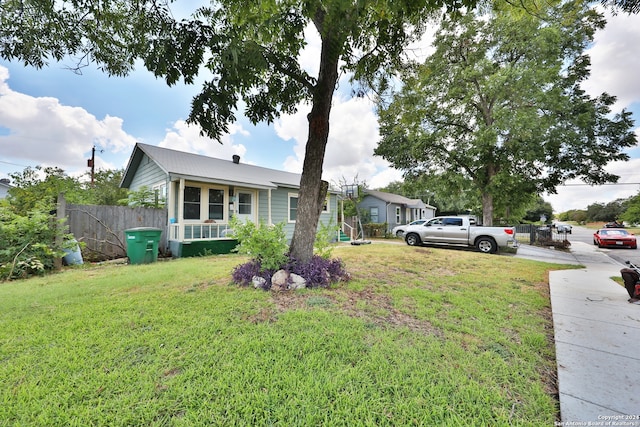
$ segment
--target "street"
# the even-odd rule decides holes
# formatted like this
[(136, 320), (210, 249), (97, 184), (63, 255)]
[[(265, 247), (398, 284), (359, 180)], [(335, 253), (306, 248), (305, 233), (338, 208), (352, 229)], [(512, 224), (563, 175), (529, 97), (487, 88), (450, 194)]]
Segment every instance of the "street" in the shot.
[[(623, 264), (628, 260), (637, 265), (640, 261), (640, 253), (637, 249), (615, 248), (599, 248), (598, 251), (604, 253), (621, 264)], [(567, 234), (567, 239), (571, 242), (584, 242), (593, 245), (593, 234), (596, 230), (578, 226), (573, 226), (572, 234)]]

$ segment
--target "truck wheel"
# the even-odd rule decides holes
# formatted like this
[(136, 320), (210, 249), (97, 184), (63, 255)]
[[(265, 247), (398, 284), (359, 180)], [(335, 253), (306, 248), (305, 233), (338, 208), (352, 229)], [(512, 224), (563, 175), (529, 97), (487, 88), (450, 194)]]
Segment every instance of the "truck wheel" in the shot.
[(421, 245), (421, 241), (419, 236), (418, 235), (414, 233), (411, 233), (406, 236), (406, 243), (411, 246), (419, 246)]
[(396, 237), (401, 238), (403, 237), (404, 233), (404, 231), (400, 230), (396, 232)]
[(496, 242), (492, 239), (488, 237), (481, 237), (483, 238), (479, 238), (476, 242), (476, 246), (479, 251), (484, 253), (488, 253), (492, 254), (497, 252), (497, 246)]

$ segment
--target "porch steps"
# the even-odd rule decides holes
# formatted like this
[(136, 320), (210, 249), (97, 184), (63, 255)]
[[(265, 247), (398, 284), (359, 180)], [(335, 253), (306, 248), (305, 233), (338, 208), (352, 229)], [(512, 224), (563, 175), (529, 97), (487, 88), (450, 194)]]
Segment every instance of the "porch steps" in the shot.
[(342, 230), (339, 230), (340, 234), (339, 241), (342, 242), (349, 242), (350, 240), (349, 236), (345, 234)]

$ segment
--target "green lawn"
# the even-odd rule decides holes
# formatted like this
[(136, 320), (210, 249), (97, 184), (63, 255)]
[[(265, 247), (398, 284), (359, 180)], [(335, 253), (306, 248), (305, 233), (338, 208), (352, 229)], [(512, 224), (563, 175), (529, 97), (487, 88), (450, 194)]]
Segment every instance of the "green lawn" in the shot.
[(551, 425), (558, 419), (555, 358), (547, 281), (548, 264), (464, 251), (378, 243), (366, 246), (343, 246), (334, 251), (352, 274), (352, 281), (328, 289), (276, 294), (230, 285), (230, 270), (244, 259), (235, 255), (174, 260), (147, 265), (84, 266), (42, 278), (0, 284), (0, 426), (186, 426), (209, 425), (248, 426), (276, 425), (287, 426), (334, 425), (338, 426)]

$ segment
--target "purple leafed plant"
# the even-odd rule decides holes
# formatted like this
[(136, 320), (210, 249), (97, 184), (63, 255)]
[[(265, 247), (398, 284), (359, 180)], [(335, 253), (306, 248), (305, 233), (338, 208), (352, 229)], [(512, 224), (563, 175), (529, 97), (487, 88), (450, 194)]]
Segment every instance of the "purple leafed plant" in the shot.
[[(296, 274), (302, 277), (306, 280), (307, 288), (325, 287), (342, 280), (347, 281), (350, 276), (345, 270), (341, 259), (326, 259), (319, 256), (315, 255), (306, 263), (300, 262), (289, 256), (286, 264), (282, 266), (285, 271)], [(257, 276), (265, 279), (265, 283), (261, 287), (266, 290), (271, 289), (271, 278), (276, 271), (261, 269), (261, 263), (257, 260), (252, 260), (246, 263), (236, 266), (233, 271), (232, 276), (234, 283), (244, 286), (253, 286), (253, 277)]]
[(302, 276), (307, 282), (307, 288), (322, 287), (328, 287), (332, 283), (348, 279), (348, 274), (345, 270), (341, 260), (339, 259), (325, 259), (315, 254), (308, 262), (304, 263), (296, 260), (290, 256), (289, 261), (283, 268), (287, 271)]
[(235, 283), (242, 286), (254, 286), (252, 281), (255, 276), (262, 277), (266, 282), (262, 285), (262, 289), (269, 290), (271, 286), (271, 278), (274, 272), (267, 270), (261, 270), (261, 263), (257, 260), (250, 260), (249, 262), (236, 266), (232, 273), (232, 278)]

